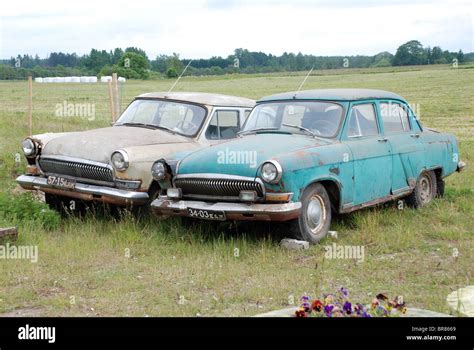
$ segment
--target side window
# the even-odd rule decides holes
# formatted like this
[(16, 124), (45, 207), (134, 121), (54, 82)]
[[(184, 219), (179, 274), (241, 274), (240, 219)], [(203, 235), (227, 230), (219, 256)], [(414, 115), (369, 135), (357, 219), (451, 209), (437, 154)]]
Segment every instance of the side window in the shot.
[(402, 132), (410, 130), (410, 126), (409, 121), (408, 114), (405, 108), (403, 108), (400, 104), (396, 103), (385, 103), (380, 103), (380, 111), (382, 120), (384, 125), (384, 129), (386, 133)]
[(349, 122), (348, 137), (352, 138), (357, 137), (369, 136), (373, 136), (378, 134), (378, 129), (375, 112), (374, 105), (372, 104), (361, 104), (359, 105), (353, 106), (349, 118)]
[(230, 139), (236, 137), (237, 132), (240, 130), (240, 124), (239, 111), (235, 110), (217, 110), (214, 114), (208, 127), (206, 133), (206, 138), (211, 140)]

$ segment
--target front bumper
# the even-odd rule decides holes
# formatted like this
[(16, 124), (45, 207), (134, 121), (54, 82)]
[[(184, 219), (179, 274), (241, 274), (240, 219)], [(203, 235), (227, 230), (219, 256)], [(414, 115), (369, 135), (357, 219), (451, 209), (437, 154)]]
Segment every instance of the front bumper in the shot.
[(457, 167), (456, 171), (459, 172), (460, 172), (465, 168), (466, 164), (465, 162), (461, 161), (459, 161), (457, 165)]
[(109, 187), (80, 183), (76, 183), (74, 190), (63, 189), (48, 184), (47, 179), (43, 177), (24, 175), (20, 175), (16, 180), (22, 188), (29, 190), (40, 190), (46, 193), (74, 198), (89, 201), (97, 201), (119, 205), (144, 205), (149, 199), (147, 192), (136, 192)]
[(159, 215), (170, 215), (190, 217), (188, 207), (196, 210), (206, 210), (224, 212), (227, 220), (247, 220), (270, 221), (287, 221), (298, 217), (301, 210), (301, 202), (293, 202), (277, 204), (246, 203), (212, 202), (208, 202), (188, 200), (172, 200), (165, 196), (162, 196), (151, 203), (151, 207), (154, 212)]

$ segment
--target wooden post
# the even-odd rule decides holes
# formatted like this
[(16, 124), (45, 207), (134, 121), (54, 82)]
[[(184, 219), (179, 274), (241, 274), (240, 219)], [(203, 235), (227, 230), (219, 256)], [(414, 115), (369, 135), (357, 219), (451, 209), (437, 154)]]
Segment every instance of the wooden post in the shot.
[(112, 78), (113, 83), (114, 87), (115, 109), (115, 120), (117, 120), (120, 114), (119, 92), (118, 89), (118, 82), (117, 73), (113, 73)]
[(109, 80), (108, 83), (108, 90), (109, 96), (110, 108), (112, 120), (112, 122), (114, 122), (116, 121), (115, 112), (115, 104), (113, 96), (112, 80)]
[(28, 76), (28, 86), (29, 90), (28, 101), (28, 128), (29, 134), (31, 137), (32, 133), (32, 89), (32, 75)]

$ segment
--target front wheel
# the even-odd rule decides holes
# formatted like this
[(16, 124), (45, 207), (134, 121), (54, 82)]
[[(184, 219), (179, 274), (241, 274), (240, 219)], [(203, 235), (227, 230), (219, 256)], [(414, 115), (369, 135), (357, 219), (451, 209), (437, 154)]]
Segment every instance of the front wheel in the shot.
[(317, 243), (326, 236), (329, 230), (331, 222), (331, 205), (329, 197), (325, 188), (319, 183), (308, 186), (305, 190), (301, 198), (302, 206), (300, 216), (291, 224), (293, 233), (297, 238), (305, 240), (311, 243)]

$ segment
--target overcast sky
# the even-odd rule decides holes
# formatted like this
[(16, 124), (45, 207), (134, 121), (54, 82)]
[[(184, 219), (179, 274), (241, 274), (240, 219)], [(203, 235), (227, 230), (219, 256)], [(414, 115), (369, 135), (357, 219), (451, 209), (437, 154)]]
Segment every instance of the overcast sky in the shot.
[(103, 2), (86, 0), (72, 2), (61, 0), (2, 1), (0, 27), (0, 58), (8, 58), (19, 53), (39, 54), (42, 58), (55, 51), (83, 54), (93, 48), (109, 50), (115, 48), (133, 46), (143, 48), (151, 59), (158, 54), (179, 53), (182, 58), (206, 58), (219, 55), (226, 57), (237, 47), (279, 55), (285, 52), (327, 55), (375, 54), (382, 51), (394, 52), (399, 45), (411, 39), (419, 39), (424, 46), (440, 46), (453, 52), (461, 49), (465, 52), (474, 51), (474, 0), (390, 0), (386, 1), (368, 0), (351, 1), (347, 0), (284, 0), (250, 1), (228, 0), (161, 1), (120, 0)]

